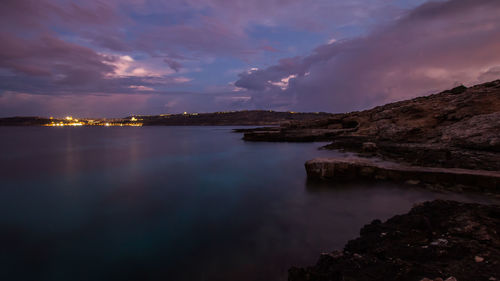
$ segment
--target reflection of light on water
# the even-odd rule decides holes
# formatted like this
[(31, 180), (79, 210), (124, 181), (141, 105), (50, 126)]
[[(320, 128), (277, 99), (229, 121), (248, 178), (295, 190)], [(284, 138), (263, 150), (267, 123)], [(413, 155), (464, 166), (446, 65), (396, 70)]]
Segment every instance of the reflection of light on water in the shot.
[[(342, 248), (348, 240), (357, 237), (362, 226), (374, 219), (385, 219), (408, 211), (414, 203), (439, 197), (462, 200), (469, 195), (437, 194), (427, 190), (387, 183), (317, 184), (307, 183), (303, 163), (310, 158), (340, 156), (335, 152), (315, 149), (327, 143), (245, 143), (228, 129), (220, 127), (150, 127), (139, 130), (113, 129), (98, 129), (85, 126), (77, 129), (53, 130), (2, 128), (0, 158), (12, 149), (20, 155), (13, 161), (0, 161), (2, 183), (24, 188), (0, 188), (0, 206), (11, 212), (2, 212), (1, 218), (20, 224), (18, 237), (40, 237), (21, 252), (15, 247), (3, 247), (3, 251), (13, 257), (12, 263), (19, 266), (21, 280), (37, 280), (30, 274), (37, 271), (36, 265), (17, 262), (41, 247), (48, 249), (47, 256), (58, 273), (70, 280), (76, 270), (89, 281), (97, 274), (107, 274), (109, 280), (120, 279), (116, 272), (146, 268), (151, 276), (171, 280), (204, 280), (258, 280), (263, 276), (269, 276), (268, 280), (286, 280), (286, 269), (295, 264), (314, 264), (319, 253)], [(107, 266), (88, 268), (88, 257), (97, 257)], [(160, 269), (151, 265), (151, 261), (178, 260), (176, 265), (167, 261)], [(135, 259), (133, 263), (116, 259), (116, 253)], [(227, 268), (222, 279), (213, 268)], [(83, 262), (68, 265), (68, 257)], [(31, 171), (15, 174), (14, 169)], [(112, 237), (118, 243), (109, 243)], [(162, 276), (167, 270), (171, 276)], [(199, 261), (194, 267), (192, 259)]]
[(74, 184), (76, 180), (76, 177), (80, 171), (79, 169), (80, 165), (80, 154), (78, 150), (78, 142), (75, 143), (75, 140), (71, 131), (67, 131), (69, 132), (65, 134), (66, 137), (64, 159), (64, 168), (65, 172), (61, 176), (61, 180), (65, 179), (64, 180), (70, 184)]

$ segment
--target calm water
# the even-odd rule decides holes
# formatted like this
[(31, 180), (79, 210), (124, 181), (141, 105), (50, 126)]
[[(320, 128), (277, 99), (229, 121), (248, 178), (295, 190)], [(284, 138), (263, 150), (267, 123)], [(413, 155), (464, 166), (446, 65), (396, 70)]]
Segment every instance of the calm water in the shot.
[(314, 156), (332, 156), (335, 152), (316, 150), (322, 144), (264, 143), (246, 143), (228, 127), (69, 128), (0, 128), (0, 280), (44, 280), (59, 281), (93, 280), (286, 280), (287, 269), (292, 265), (307, 265), (315, 262), (319, 253), (341, 248), (346, 241), (358, 235), (360, 227), (376, 218), (385, 219), (395, 214), (408, 211), (415, 202), (438, 198), (488, 202), (484, 197), (435, 193), (402, 185), (362, 183), (327, 188), (307, 183), (303, 163)]

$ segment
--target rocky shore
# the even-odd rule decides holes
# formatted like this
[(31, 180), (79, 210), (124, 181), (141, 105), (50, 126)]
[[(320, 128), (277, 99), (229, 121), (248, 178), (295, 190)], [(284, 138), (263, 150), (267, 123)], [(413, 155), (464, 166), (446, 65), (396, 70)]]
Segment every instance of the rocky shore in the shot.
[[(280, 126), (241, 131), (246, 141), (290, 141), (294, 142), (315, 141), (331, 141), (323, 148), (356, 153), (356, 157), (313, 159), (304, 163), (309, 180), (330, 181), (332, 186), (339, 182), (365, 180), (387, 180), (428, 187), (434, 189), (445, 189), (455, 191), (471, 191), (498, 196), (500, 189), (500, 80), (469, 87), (460, 86), (437, 94), (389, 104), (364, 111), (339, 114), (315, 120), (283, 122)], [(316, 265), (305, 268), (292, 267), (289, 271), (289, 281), (304, 281), (367, 280), (442, 281), (483, 280), (494, 281), (500, 279), (500, 206), (490, 206), (438, 200), (421, 204), (412, 209), (408, 214), (396, 216), (383, 223), (377, 219), (362, 229), (358, 238), (349, 242), (342, 251), (322, 254)]]
[[(313, 120), (284, 122), (280, 127), (262, 128), (254, 130), (245, 130), (243, 139), (249, 141), (332, 141), (323, 148), (354, 152), (361, 157), (378, 159), (387, 162), (394, 161), (393, 168), (400, 164), (404, 169), (393, 169), (389, 177), (379, 177), (379, 173), (373, 174), (374, 178), (386, 179), (405, 178), (408, 166), (415, 166), (420, 172), (415, 180), (420, 181), (424, 177), (433, 178), (437, 171), (429, 168), (440, 168), (442, 175), (435, 182), (449, 187), (459, 181), (454, 176), (469, 178), (470, 170), (500, 172), (500, 79), (468, 88), (461, 86), (437, 94), (389, 104), (364, 111), (333, 115), (329, 117)], [(319, 179), (336, 179), (339, 173), (332, 174), (325, 170), (312, 173), (308, 172), (309, 177)], [(482, 191), (484, 186), (490, 191), (498, 192), (498, 180), (491, 183), (483, 181), (481, 177), (476, 177), (480, 182), (478, 191)], [(317, 159), (313, 161), (315, 169), (329, 169), (332, 159)], [(330, 177), (318, 176), (330, 173)]]
[(361, 229), (359, 238), (349, 241), (343, 250), (322, 254), (316, 265), (304, 268), (292, 267), (289, 271), (289, 281), (334, 281), (338, 280), (375, 281), (399, 280), (403, 281), (438, 280), (478, 281), (483, 280), (492, 281), (500, 279), (500, 206), (462, 203), (451, 201), (436, 200), (416, 206), (407, 214), (396, 216), (383, 223), (377, 219)]

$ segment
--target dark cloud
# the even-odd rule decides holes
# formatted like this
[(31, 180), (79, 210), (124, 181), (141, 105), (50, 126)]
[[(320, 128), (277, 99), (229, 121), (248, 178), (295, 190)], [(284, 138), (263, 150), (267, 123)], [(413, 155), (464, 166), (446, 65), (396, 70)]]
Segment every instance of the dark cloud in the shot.
[[(360, 109), (386, 102), (408, 98), (448, 88), (460, 83), (470, 84), (480, 82), (486, 77), (491, 78), (497, 73), (500, 59), (500, 2), (493, 0), (454, 0), (443, 2), (432, 2), (422, 5), (390, 24), (379, 28), (363, 37), (320, 46), (309, 56), (284, 60), (275, 65), (265, 69), (241, 74), (236, 86), (248, 89), (251, 93), (254, 101), (261, 105), (287, 102), (285, 106), (303, 110), (319, 110), (341, 112)], [(288, 87), (284, 90), (276, 84), (290, 75), (296, 75), (288, 81)]]
[(108, 63), (113, 62), (114, 58), (101, 55), (89, 48), (63, 41), (49, 34), (41, 36), (35, 39), (24, 39), (9, 33), (4, 32), (0, 32), (0, 41), (3, 42), (0, 46), (0, 67), (11, 71), (16, 74), (31, 76), (46, 76), (56, 83), (77, 85), (86, 83), (113, 71), (113, 67)]
[[(34, 112), (40, 107), (47, 112), (70, 107), (83, 113), (89, 106), (102, 114), (134, 111), (148, 113), (171, 111), (203, 111), (246, 108), (285, 109), (312, 111), (345, 111), (359, 109), (386, 102), (421, 95), (451, 87), (458, 83), (470, 84), (498, 78), (500, 65), (500, 2), (496, 0), (457, 0), (430, 2), (403, 13), (394, 0), (334, 0), (303, 1), (299, 0), (168, 0), (102, 0), (76, 1), (48, 0), (4, 0), (0, 12), (0, 110), (3, 115), (16, 110)], [(229, 59), (259, 64), (255, 57), (269, 58), (271, 62), (283, 57), (287, 47), (263, 34), (253, 37), (251, 30), (257, 26), (289, 28), (293, 31), (320, 32), (327, 37), (344, 28), (363, 27), (360, 37), (348, 39), (337, 38), (335, 42), (319, 46), (309, 55), (281, 59), (267, 68), (241, 73), (234, 85), (207, 85), (199, 85), (198, 90), (221, 87), (219, 92), (189, 93), (170, 90), (172, 85), (189, 84), (191, 80), (179, 74), (191, 71), (205, 83), (211, 83), (214, 73), (202, 73), (201, 62), (219, 64), (213, 68), (221, 72), (221, 61)]]
[(2, 23), (1, 29), (10, 28), (16, 29), (29, 28), (33, 31), (40, 29), (48, 30), (52, 26), (56, 25), (59, 29), (77, 29), (82, 27), (82, 24), (96, 26), (100, 26), (117, 21), (120, 17), (112, 5), (105, 1), (83, 1), (79, 2), (75, 1), (39, 0), (3, 0), (0, 12), (0, 23)]
[(178, 71), (182, 68), (182, 64), (175, 60), (170, 58), (166, 58), (165, 60), (164, 58), (165, 63), (173, 70), (176, 72), (180, 72)]

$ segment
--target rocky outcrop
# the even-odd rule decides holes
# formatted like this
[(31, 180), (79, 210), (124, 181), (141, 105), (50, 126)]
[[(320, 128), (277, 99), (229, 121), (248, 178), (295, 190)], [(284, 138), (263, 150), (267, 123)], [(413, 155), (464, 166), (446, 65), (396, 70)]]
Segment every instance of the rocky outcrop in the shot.
[(456, 279), (460, 281), (471, 280), (500, 280), (500, 205), (491, 205), (469, 204), (450, 201), (437, 200), (424, 203), (413, 208), (408, 214), (396, 216), (383, 223), (377, 219), (361, 229), (359, 238), (348, 242), (343, 250), (322, 254), (316, 265), (305, 268), (292, 267), (289, 271), (289, 281), (334, 281), (338, 280), (375, 281), (403, 280), (407, 281)]
[(447, 127), (442, 130), (441, 141), (449, 143), (456, 147), (461, 147), (467, 149), (483, 150), (487, 151), (500, 152), (500, 112), (496, 112), (494, 113), (474, 116), (470, 118), (453, 124)]
[(329, 141), (336, 137), (355, 132), (358, 128), (359, 124), (355, 121), (342, 118), (342, 114), (337, 114), (330, 117), (321, 119), (302, 121), (290, 121), (282, 123), (280, 127), (268, 128), (268, 130), (263, 130), (259, 128), (252, 130), (246, 130), (243, 139), (249, 141), (280, 141), (299, 142), (322, 141)]
[(387, 180), (432, 186), (433, 187), (437, 186), (456, 191), (468, 190), (497, 193), (500, 191), (500, 172), (492, 171), (472, 170), (452, 168), (441, 168), (410, 166), (396, 163), (364, 158), (351, 158), (320, 158), (307, 161), (305, 164), (306, 171), (309, 179), (344, 181), (369, 180)]
[(364, 152), (363, 143), (374, 143), (377, 149), (371, 153), (382, 158), (404, 162), (415, 165), (441, 167), (492, 170), (496, 171), (500, 169), (500, 95), (500, 80), (467, 88), (462, 86), (437, 94), (389, 104), (364, 111), (333, 115), (319, 120), (297, 121), (287, 122), (271, 130), (245, 131), (244, 140), (253, 141), (333, 141), (325, 148)]
[[(377, 143), (377, 152), (372, 154), (383, 159), (419, 166), (457, 168), (498, 171), (500, 167), (500, 157), (498, 152), (492, 151), (487, 151), (476, 149), (471, 149), (443, 144), (413, 143), (397, 143), (386, 141)], [(329, 148), (334, 145), (328, 145)], [(354, 141), (351, 145), (355, 145)]]

